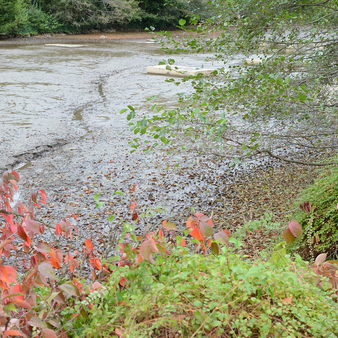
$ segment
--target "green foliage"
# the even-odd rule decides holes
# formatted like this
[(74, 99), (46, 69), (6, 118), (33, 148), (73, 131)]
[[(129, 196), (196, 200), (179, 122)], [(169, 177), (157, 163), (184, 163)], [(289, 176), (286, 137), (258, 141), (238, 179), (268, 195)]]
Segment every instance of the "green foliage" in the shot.
[(142, 0), (138, 2), (142, 11), (139, 19), (135, 23), (135, 24), (144, 28), (147, 27), (152, 27), (159, 29), (174, 28), (178, 26), (179, 20), (183, 18), (196, 19), (196, 15), (199, 17), (205, 15), (208, 7), (208, 1), (204, 0)]
[(105, 1), (83, 0), (64, 0), (50, 1), (40, 0), (39, 5), (42, 10), (54, 16), (58, 22), (63, 25), (63, 29), (71, 31), (83, 31), (91, 29), (107, 29), (115, 27), (118, 24), (123, 24), (133, 19), (138, 13), (138, 8), (136, 0), (109, 0)]
[[(41, 189), (32, 193), (28, 204), (21, 203), (12, 210), (11, 203), (21, 177), (16, 171), (4, 173), (0, 186), (0, 225), (3, 235), (0, 241), (0, 331), (6, 336), (34, 336), (49, 337), (64, 336), (87, 337), (109, 337), (113, 335), (130, 337), (167, 336), (220, 336), (241, 337), (264, 336), (307, 337), (334, 336), (337, 280), (337, 262), (326, 260), (326, 254), (319, 255), (312, 266), (308, 266), (298, 255), (294, 260), (286, 254), (286, 242), (278, 243), (267, 262), (261, 260), (249, 261), (234, 252), (242, 245), (238, 238), (233, 238), (227, 229), (220, 230), (215, 228), (212, 218), (200, 213), (190, 216), (186, 222), (187, 230), (183, 231), (174, 223), (164, 220), (158, 232), (151, 232), (143, 236), (136, 236), (135, 229), (140, 224), (145, 224), (152, 211), (146, 211), (139, 214), (135, 194), (130, 207), (132, 221), (124, 223), (118, 247), (121, 255), (114, 257), (101, 257), (92, 240), (88, 238), (84, 241), (83, 250), (61, 249), (41, 240), (45, 226), (36, 220), (32, 211), (47, 204), (47, 193)], [(61, 241), (71, 240), (73, 232), (77, 230), (68, 218), (53, 226), (47, 225), (58, 236), (65, 236)], [(269, 213), (258, 222), (253, 222), (244, 227), (245, 232), (260, 228), (269, 229), (277, 227)], [(7, 265), (6, 260), (11, 255), (23, 257), (31, 264), (27, 270), (20, 271), (21, 260), (15, 260), (13, 265)], [(287, 228), (296, 239), (301, 235), (301, 226), (295, 221), (291, 221)], [(98, 208), (102, 205), (100, 194), (94, 194), (94, 200)], [(303, 204), (303, 209), (310, 211), (310, 203)], [(135, 193), (136, 186), (132, 186), (130, 192)], [(87, 281), (90, 270), (92, 282)], [(121, 190), (113, 194), (122, 195)], [(105, 244), (111, 244), (110, 237)], [(114, 221), (113, 215), (109, 220)]]
[[(182, 96), (176, 109), (163, 106), (153, 106), (150, 112), (140, 111), (130, 125), (135, 134), (151, 136), (153, 141), (146, 137), (146, 149), (159, 145), (161, 136), (170, 141), (172, 148), (187, 147), (192, 151), (218, 155), (233, 162), (235, 156), (241, 159), (256, 156), (269, 156), (281, 160), (310, 163), (302, 159), (303, 149), (322, 154), (333, 145), (336, 107), (334, 97), (337, 51), (334, 25), (337, 21), (338, 5), (336, 1), (315, 4), (304, 0), (298, 2), (281, 0), (268, 1), (262, 0), (221, 1), (214, 1), (216, 14), (192, 30), (200, 34), (181, 38), (168, 39), (167, 51), (178, 52), (207, 52), (214, 51), (218, 60), (224, 64), (210, 77), (192, 77), (181, 80), (168, 79), (176, 84), (190, 80), (194, 90), (193, 94)], [(318, 126), (320, 120), (320, 134), (313, 132)], [(137, 139), (134, 146), (139, 145), (141, 140)]]
[(338, 244), (338, 192), (338, 168), (334, 167), (322, 173), (322, 176), (303, 192), (297, 202), (301, 205), (303, 210), (301, 210), (294, 216), (301, 224), (303, 228), (303, 239), (297, 244), (296, 248), (305, 258), (313, 260), (319, 253), (327, 253), (329, 258), (334, 259), (338, 258), (337, 244)]
[(33, 34), (49, 33), (58, 32), (60, 28), (60, 25), (54, 16), (51, 15), (44, 12), (39, 8), (35, 6), (31, 6), (27, 12), (29, 20), (29, 22), (20, 32), (20, 34)]
[[(257, 261), (252, 264), (245, 261), (239, 256), (225, 250), (218, 256), (211, 255), (207, 256), (189, 253), (182, 254), (182, 249), (178, 249), (169, 257), (159, 256), (154, 265), (143, 263), (137, 268), (125, 266), (116, 269), (102, 294), (92, 300), (92, 307), (88, 315), (77, 320), (71, 328), (71, 336), (84, 337), (108, 337), (115, 334), (127, 337), (174, 336), (213, 336), (246, 337), (258, 336), (299, 337), (303, 336), (314, 337), (326, 336), (334, 338), (336, 304), (327, 295), (326, 291), (321, 290), (313, 283), (311, 274), (305, 273), (300, 277), (298, 272), (306, 268), (303, 262), (294, 263), (286, 256), (283, 264), (276, 265)], [(128, 287), (122, 288), (118, 285), (122, 277), (128, 280)], [(79, 310), (75, 306), (74, 313)]]
[(0, 32), (9, 35), (22, 34), (20, 35), (57, 32), (80, 32), (92, 30), (108, 30), (114, 28), (139, 28), (143, 29), (152, 25), (157, 29), (173, 28), (177, 26), (180, 19), (184, 18), (188, 18), (193, 22), (198, 22), (202, 16), (207, 14), (206, 10), (207, 0), (192, 0), (188, 1), (178, 0), (153, 1), (121, 0), (107, 0), (103, 1), (89, 0), (0, 0)]
[(28, 19), (27, 9), (26, 4), (24, 0), (0, 0), (0, 34), (14, 35), (18, 33), (27, 23)]

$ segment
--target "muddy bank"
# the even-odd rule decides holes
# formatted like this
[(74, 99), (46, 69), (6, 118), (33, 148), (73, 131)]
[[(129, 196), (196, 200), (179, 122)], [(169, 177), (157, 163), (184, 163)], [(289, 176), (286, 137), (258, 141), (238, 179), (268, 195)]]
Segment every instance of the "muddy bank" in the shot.
[[(44, 220), (52, 225), (68, 214), (78, 214), (80, 234), (94, 239), (99, 236), (106, 238), (110, 233), (119, 235), (124, 220), (128, 220), (130, 200), (136, 197), (142, 210), (147, 212), (148, 223), (156, 224), (155, 220), (189, 214), (192, 207), (208, 209), (214, 203), (218, 177), (226, 170), (213, 163), (202, 163), (188, 154), (167, 155), (160, 150), (152, 153), (130, 153), (129, 142), (133, 136), (130, 131), (125, 118), (118, 112), (128, 105), (149, 105), (147, 98), (154, 97), (155, 102), (175, 103), (177, 92), (186, 92), (190, 90), (189, 83), (179, 86), (166, 82), (164, 77), (145, 74), (145, 68), (166, 58), (157, 45), (146, 40), (130, 40), (126, 41), (96, 42), (85, 41), (81, 47), (47, 46), (45, 39), (42, 43), (22, 44), (0, 44), (0, 53), (2, 69), (0, 99), (0, 154), (1, 171), (13, 168), (19, 169), (23, 177), (24, 188), (21, 192), (22, 199), (31, 189), (43, 188), (48, 192), (50, 202)], [(217, 67), (213, 61), (205, 61), (206, 55), (175, 55), (177, 64), (204, 67)], [(96, 210), (93, 198), (94, 193), (100, 193), (106, 205), (102, 210)], [(130, 186), (137, 185), (137, 196), (131, 197), (128, 193)], [(116, 220), (113, 225), (106, 220), (109, 214), (116, 214)], [(138, 226), (138, 232), (146, 231), (148, 225), (143, 223)], [(115, 195), (114, 191), (123, 191), (125, 195)]]
[[(99, 42), (79, 39), (82, 46), (71, 48), (45, 45), (56, 41), (43, 37), (39, 42), (27, 43), (0, 43), (1, 72), (0, 111), (0, 169), (19, 168), (23, 178), (22, 199), (31, 190), (44, 188), (49, 196), (49, 204), (40, 217), (47, 223), (53, 226), (64, 217), (71, 214), (78, 215), (79, 238), (91, 238), (105, 250), (112, 250), (125, 222), (132, 221), (128, 205), (136, 199), (142, 219), (136, 230), (140, 234), (150, 231), (165, 219), (175, 220), (184, 228), (184, 219), (195, 211), (209, 213), (214, 212), (219, 225), (225, 227), (239, 226), (239, 221), (245, 212), (233, 219), (241, 203), (241, 198), (235, 198), (232, 192), (234, 185), (244, 180), (243, 175), (279, 166), (275, 161), (264, 159), (247, 164), (245, 168), (230, 168), (228, 164), (211, 156), (196, 157), (187, 152), (168, 154), (159, 149), (153, 152), (130, 153), (129, 142), (133, 136), (128, 127), (125, 117), (118, 112), (128, 105), (141, 106), (148, 105), (147, 97), (155, 96), (156, 102), (175, 103), (177, 92), (190, 91), (189, 83), (178, 87), (171, 83), (165, 82), (163, 77), (146, 75), (145, 70), (146, 65), (157, 64), (166, 57), (154, 42), (129, 36), (129, 40)], [(191, 66), (217, 67), (217, 62), (205, 61), (206, 55), (175, 55), (176, 63)], [(98, 192), (105, 205), (100, 209), (96, 209), (93, 197)], [(117, 216), (112, 223), (106, 219), (111, 215)], [(129, 193), (132, 185), (137, 187), (135, 193)], [(66, 44), (70, 41), (63, 37), (59, 42)], [(244, 202), (250, 206), (251, 198)]]

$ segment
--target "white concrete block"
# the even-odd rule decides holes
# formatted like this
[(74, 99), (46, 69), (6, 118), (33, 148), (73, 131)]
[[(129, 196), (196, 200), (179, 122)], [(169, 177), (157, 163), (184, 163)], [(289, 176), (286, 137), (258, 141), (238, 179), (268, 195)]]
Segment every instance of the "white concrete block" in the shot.
[(76, 48), (85, 47), (85, 45), (75, 44), (45, 44), (45, 46), (49, 47), (53, 47), (70, 48)]
[(245, 60), (245, 64), (248, 65), (258, 65), (262, 63), (263, 62), (262, 59), (258, 58), (248, 58)]
[(171, 66), (165, 65), (157, 65), (155, 66), (148, 66), (147, 69), (147, 73), (150, 74), (164, 75), (171, 76), (182, 77), (191, 76), (195, 76), (199, 74), (205, 75), (209, 75), (217, 69), (210, 69), (195, 67), (191, 67), (172, 65)]

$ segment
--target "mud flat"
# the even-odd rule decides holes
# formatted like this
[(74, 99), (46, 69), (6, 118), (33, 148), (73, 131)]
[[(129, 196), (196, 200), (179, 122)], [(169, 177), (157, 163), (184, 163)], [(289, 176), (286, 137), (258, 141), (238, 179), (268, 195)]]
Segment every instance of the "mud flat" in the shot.
[[(274, 162), (266, 160), (249, 164), (244, 168), (229, 169), (227, 164), (209, 156), (196, 159), (189, 152), (170, 155), (160, 150), (149, 153), (130, 153), (129, 142), (133, 136), (128, 127), (126, 119), (118, 112), (128, 105), (140, 106), (149, 104), (146, 98), (155, 96), (157, 101), (168, 103), (175, 102), (177, 93), (190, 91), (189, 83), (176, 87), (173, 83), (165, 82), (163, 77), (147, 75), (146, 68), (167, 58), (156, 44), (148, 43), (149, 36), (132, 34), (120, 36), (116, 39), (98, 36), (42, 37), (31, 40), (0, 41), (1, 78), (0, 83), (0, 171), (13, 168), (20, 170), (23, 178), (22, 199), (32, 189), (44, 188), (49, 196), (49, 203), (42, 216), (44, 222), (54, 225), (69, 213), (78, 215), (77, 223), (81, 236), (94, 239), (97, 244), (107, 249), (107, 240), (112, 245), (121, 232), (124, 221), (130, 221), (129, 204), (136, 198), (140, 212), (147, 214), (135, 230), (139, 233), (144, 233), (159, 225), (163, 219), (172, 219), (184, 226), (183, 219), (195, 210), (207, 213), (217, 210), (224, 215), (224, 199), (231, 199), (225, 193), (225, 188), (232, 184), (244, 173), (275, 166)], [(207, 55), (175, 55), (177, 63), (192, 67), (217, 68), (217, 63), (204, 60)], [(45, 44), (68, 44), (71, 40), (84, 46), (80, 48), (62, 48), (58, 46), (45, 46)], [(100, 210), (96, 208), (93, 196), (96, 192), (100, 194), (104, 205)], [(108, 222), (107, 216), (116, 215), (114, 222)], [(132, 185), (137, 187), (135, 193), (129, 193)]]

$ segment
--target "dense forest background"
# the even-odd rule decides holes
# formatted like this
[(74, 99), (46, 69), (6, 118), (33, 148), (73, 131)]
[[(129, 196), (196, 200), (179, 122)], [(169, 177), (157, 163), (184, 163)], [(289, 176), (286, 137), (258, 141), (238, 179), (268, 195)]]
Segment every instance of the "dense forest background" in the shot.
[(98, 30), (125, 29), (129, 28), (134, 29), (143, 29), (147, 27), (154, 27), (157, 29), (174, 28), (180, 18), (190, 18), (195, 17), (196, 13), (200, 13), (204, 11), (206, 4), (205, 0), (130, 0), (0, 0), (0, 34), (5, 35), (23, 35), (60, 32), (71, 33)]

